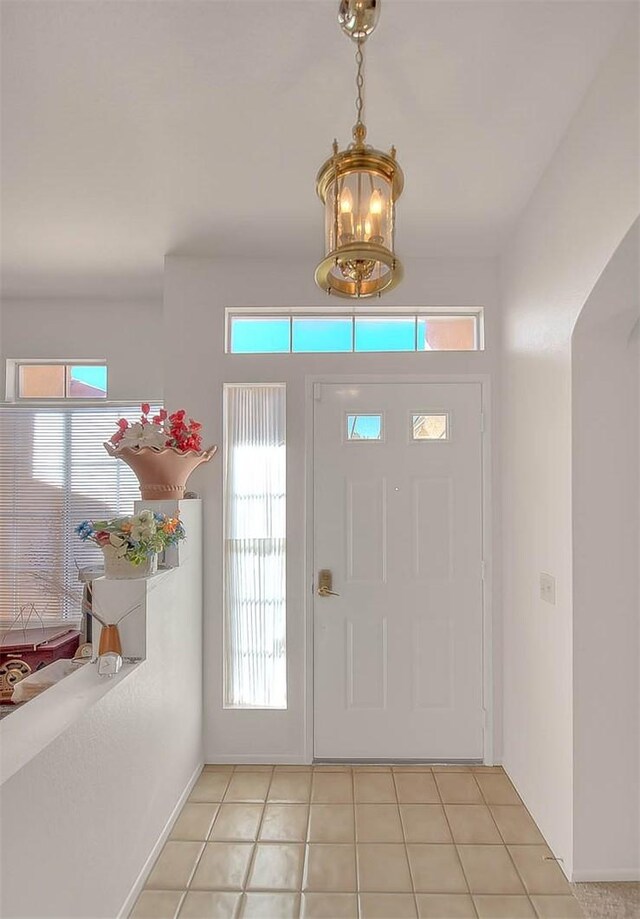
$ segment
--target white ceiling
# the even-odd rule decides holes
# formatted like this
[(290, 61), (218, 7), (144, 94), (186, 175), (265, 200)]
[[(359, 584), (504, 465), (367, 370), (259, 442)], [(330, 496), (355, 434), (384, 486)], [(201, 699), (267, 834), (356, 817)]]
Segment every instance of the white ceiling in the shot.
[[(337, 0), (198, 2), (187, 0), (66, 0), (4, 0), (3, 11), (2, 88), (3, 282), (7, 296), (148, 296), (160, 292), (164, 253), (298, 256), (308, 259), (311, 273), (322, 249), (322, 212), (315, 194), (315, 174), (334, 137), (348, 143), (354, 118), (354, 48), (336, 25)], [(399, 205), (398, 251), (402, 256), (495, 255), (538, 180), (633, 3), (596, 2), (384, 0), (379, 28), (367, 46), (368, 141), (385, 149), (394, 142), (407, 177)]]

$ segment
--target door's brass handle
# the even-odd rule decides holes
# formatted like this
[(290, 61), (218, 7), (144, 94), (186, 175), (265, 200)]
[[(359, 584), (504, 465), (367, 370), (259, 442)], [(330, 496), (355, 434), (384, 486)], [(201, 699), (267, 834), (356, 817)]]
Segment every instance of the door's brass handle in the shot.
[(337, 592), (330, 590), (327, 586), (322, 586), (317, 589), (317, 594), (322, 597), (335, 596), (340, 596)]

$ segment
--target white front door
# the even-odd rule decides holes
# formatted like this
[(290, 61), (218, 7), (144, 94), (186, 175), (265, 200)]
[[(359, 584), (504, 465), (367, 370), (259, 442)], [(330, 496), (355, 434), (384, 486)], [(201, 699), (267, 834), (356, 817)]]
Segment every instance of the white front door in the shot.
[[(477, 759), (483, 756), (482, 645), (483, 632), (481, 384), (474, 383), (327, 384), (315, 384), (314, 413), (314, 735), (314, 753), (316, 758)], [(320, 570), (331, 571), (333, 593), (318, 591)]]

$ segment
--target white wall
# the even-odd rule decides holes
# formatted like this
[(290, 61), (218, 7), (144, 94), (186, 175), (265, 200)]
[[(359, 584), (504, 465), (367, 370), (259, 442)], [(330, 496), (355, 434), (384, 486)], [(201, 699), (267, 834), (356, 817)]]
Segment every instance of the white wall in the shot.
[[(285, 711), (236, 711), (222, 708), (222, 464), (219, 457), (193, 474), (189, 484), (205, 497), (205, 755), (208, 761), (253, 759), (301, 761), (312, 753), (306, 742), (305, 708), (310, 670), (306, 665), (305, 600), (305, 447), (306, 443), (304, 376), (318, 374), (490, 374), (495, 382), (499, 351), (495, 269), (493, 260), (417, 260), (407, 265), (405, 279), (398, 289), (384, 298), (383, 304), (409, 306), (484, 306), (486, 319), (486, 352), (365, 355), (228, 355), (224, 353), (224, 309), (232, 306), (268, 307), (349, 306), (345, 301), (339, 303), (318, 291), (313, 282), (313, 263), (169, 257), (165, 269), (165, 402), (169, 408), (183, 407), (204, 423), (206, 443), (222, 443), (222, 388), (224, 382), (287, 382), (287, 433), (288, 437), (287, 518), (289, 555), (287, 564), (289, 709)], [(500, 672), (496, 666), (496, 752), (500, 755)], [(500, 660), (500, 626), (496, 615), (496, 649)]]
[[(146, 614), (146, 659), (1, 785), (0, 800), (2, 812), (0, 913), (10, 919), (114, 919), (133, 901), (137, 880), (175, 808), (202, 764), (202, 596), (201, 511), (198, 502), (181, 502), (181, 513), (187, 532), (179, 568), (147, 580), (146, 607), (133, 612), (130, 618)], [(101, 682), (92, 663), (84, 668), (28, 704), (3, 722), (0, 734), (17, 732), (19, 725), (11, 719), (27, 718), (28, 742), (34, 744), (39, 725), (47, 732), (46, 705), (56, 705), (74, 685)], [(100, 581), (101, 613), (111, 622), (110, 582)], [(117, 613), (122, 613), (122, 582), (113, 582)], [(8, 739), (2, 760), (14, 758)], [(126, 634), (123, 629), (123, 651), (127, 655)], [(138, 583), (128, 582), (137, 596)], [(60, 710), (53, 711), (52, 719), (60, 718)]]
[(4, 400), (6, 359), (25, 359), (107, 359), (109, 374), (109, 400), (118, 401), (160, 399), (163, 393), (162, 340), (162, 304), (146, 301), (118, 302), (75, 300), (4, 300), (1, 307), (2, 321), (0, 333), (0, 401)]
[(579, 880), (640, 880), (640, 689), (638, 655), (640, 636), (640, 598), (638, 590), (639, 514), (639, 401), (640, 355), (637, 325), (640, 320), (640, 233), (637, 221), (604, 271), (580, 315), (572, 339), (573, 458), (574, 824), (574, 877)]
[[(503, 469), (504, 763), (556, 855), (570, 876), (573, 858), (573, 686), (571, 443), (571, 335), (576, 319), (600, 275), (638, 214), (638, 126), (637, 13), (636, 9), (599, 72), (525, 210), (504, 255), (501, 272), (504, 358)], [(539, 572), (547, 572), (556, 577), (556, 606), (542, 602), (539, 593)]]

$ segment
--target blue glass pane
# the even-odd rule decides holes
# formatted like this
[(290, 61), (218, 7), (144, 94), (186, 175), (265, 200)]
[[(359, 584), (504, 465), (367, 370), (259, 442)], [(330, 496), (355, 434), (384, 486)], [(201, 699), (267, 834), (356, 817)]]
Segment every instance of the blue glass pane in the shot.
[(356, 317), (355, 324), (355, 352), (382, 352), (415, 351), (415, 319), (411, 317), (395, 319), (362, 318)]
[(381, 440), (382, 436), (382, 415), (347, 415), (347, 440)]
[(352, 320), (348, 318), (303, 318), (293, 317), (293, 337), (292, 352), (349, 352), (353, 350), (352, 337)]
[(427, 320), (418, 318), (417, 323), (417, 351), (426, 350), (433, 350), (429, 344), (427, 336)]
[(73, 398), (104, 398), (107, 393), (107, 367), (103, 365), (72, 365), (70, 369), (69, 391), (68, 395)]
[(289, 317), (264, 319), (256, 318), (244, 318), (234, 317), (231, 321), (231, 336), (230, 349), (232, 353), (288, 353), (290, 349), (290, 321)]

